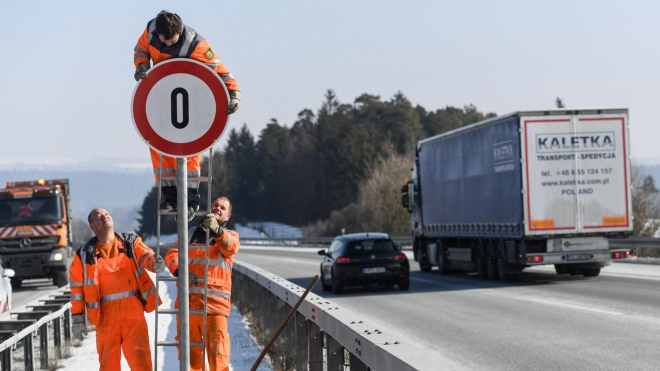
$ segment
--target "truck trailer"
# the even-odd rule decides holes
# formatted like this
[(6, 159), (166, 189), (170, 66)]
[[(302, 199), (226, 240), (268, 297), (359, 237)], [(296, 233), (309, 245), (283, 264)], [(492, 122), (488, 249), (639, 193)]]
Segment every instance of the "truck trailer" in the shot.
[(7, 188), (0, 190), (0, 251), (3, 267), (14, 269), (15, 275), (11, 280), (13, 287), (20, 287), (23, 279), (44, 278), (52, 278), (54, 284), (61, 287), (69, 283), (69, 267), (73, 258), (72, 239), (72, 218), (68, 179), (46, 180), (40, 179), (32, 181), (7, 182)]
[(430, 271), (435, 265), (443, 275), (456, 269), (474, 271), (483, 279), (507, 281), (515, 278), (524, 268), (541, 265), (554, 265), (557, 274), (598, 276), (602, 268), (614, 260), (627, 258), (630, 251), (609, 249), (609, 239), (629, 236), (632, 232), (631, 176), (627, 109), (592, 109), (521, 111), (489, 119), (420, 141), (416, 148), (416, 158), (410, 181), (402, 187), (402, 204), (411, 214), (414, 257), (422, 271)]

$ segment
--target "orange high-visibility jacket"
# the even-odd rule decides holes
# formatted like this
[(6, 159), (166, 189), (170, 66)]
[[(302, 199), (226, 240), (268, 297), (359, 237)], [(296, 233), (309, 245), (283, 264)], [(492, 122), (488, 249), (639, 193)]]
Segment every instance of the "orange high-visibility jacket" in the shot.
[[(231, 272), (233, 265), (233, 256), (238, 252), (240, 245), (238, 232), (224, 229), (224, 233), (219, 237), (212, 240), (209, 247), (208, 274), (207, 313), (229, 316), (231, 308)], [(205, 243), (206, 233), (199, 225), (191, 235), (188, 251), (188, 257), (189, 271), (194, 273), (198, 277), (204, 277), (206, 258), (205, 246), (199, 247)], [(195, 285), (191, 284), (189, 289), (190, 297), (190, 310), (204, 310), (204, 282)], [(178, 249), (174, 248), (168, 251), (165, 257), (166, 264), (171, 273), (175, 273), (179, 269)], [(179, 308), (179, 297), (177, 296), (174, 308)]]
[(121, 242), (124, 248), (120, 247), (119, 252), (124, 254), (135, 262), (135, 280), (129, 283), (123, 282), (116, 282), (121, 286), (114, 295), (100, 296), (99, 281), (99, 273), (97, 267), (97, 260), (100, 256), (96, 250), (97, 237), (92, 238), (84, 245), (77, 250), (70, 268), (70, 284), (71, 292), (72, 314), (80, 314), (87, 310), (87, 317), (90, 324), (95, 325), (99, 323), (101, 303), (136, 296), (142, 303), (145, 311), (150, 312), (154, 310), (156, 306), (162, 304), (162, 300), (156, 292), (154, 284), (145, 269), (152, 271), (155, 260), (155, 253), (142, 242), (141, 238), (132, 233), (123, 233), (115, 235)]
[(165, 60), (173, 58), (189, 58), (204, 63), (220, 75), (226, 86), (229, 91), (238, 91), (239, 89), (236, 81), (229, 71), (212, 50), (205, 38), (190, 27), (184, 24), (182, 26), (182, 31), (178, 42), (173, 45), (169, 46), (161, 42), (156, 32), (156, 21), (155, 18), (149, 21), (134, 50), (134, 63), (136, 67), (143, 63), (149, 63), (150, 58), (154, 65)]

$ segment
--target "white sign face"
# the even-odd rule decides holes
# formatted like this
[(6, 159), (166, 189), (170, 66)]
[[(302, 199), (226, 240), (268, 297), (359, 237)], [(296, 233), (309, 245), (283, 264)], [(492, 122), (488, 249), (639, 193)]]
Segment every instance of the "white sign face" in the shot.
[(146, 106), (147, 117), (154, 131), (165, 140), (176, 143), (185, 143), (194, 141), (208, 131), (213, 123), (216, 111), (214, 95), (206, 83), (195, 76), (187, 74), (173, 74), (165, 77), (156, 83), (148, 94)]
[(202, 63), (188, 59), (171, 59), (154, 66), (143, 80), (139, 82), (133, 94), (132, 111), (134, 124), (139, 135), (151, 148), (165, 155), (176, 157), (189, 157), (205, 151), (217, 141), (227, 125), (228, 119), (227, 113), (229, 98), (227, 89), (217, 73)]
[(626, 230), (631, 227), (629, 189), (629, 175), (627, 131), (627, 115), (596, 115), (521, 117), (525, 157), (524, 178), (526, 193), (526, 215), (528, 234), (548, 234)]

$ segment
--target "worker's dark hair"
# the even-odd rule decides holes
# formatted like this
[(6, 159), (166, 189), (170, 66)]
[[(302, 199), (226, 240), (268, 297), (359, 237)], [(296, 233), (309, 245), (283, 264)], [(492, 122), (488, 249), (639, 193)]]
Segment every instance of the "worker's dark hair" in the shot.
[(93, 208), (88, 215), (88, 218), (87, 219), (89, 224), (91, 225), (92, 223), (92, 216), (96, 210), (97, 211), (99, 208), (97, 207), (95, 208)]
[(223, 200), (228, 202), (229, 204), (229, 214), (232, 214), (233, 208), (232, 202), (226, 197), (222, 196), (214, 199), (212, 203), (214, 203), (219, 200)]
[(180, 34), (182, 30), (182, 22), (180, 17), (176, 14), (163, 10), (157, 15), (156, 20), (156, 33), (163, 36), (166, 40), (172, 39), (176, 34)]

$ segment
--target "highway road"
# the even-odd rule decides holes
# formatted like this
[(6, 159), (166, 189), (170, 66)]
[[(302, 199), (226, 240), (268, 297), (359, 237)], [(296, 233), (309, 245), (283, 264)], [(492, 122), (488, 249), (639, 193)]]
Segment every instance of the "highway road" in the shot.
[[(404, 337), (407, 342), (436, 353), (460, 370), (510, 371), (515, 370), (565, 370), (597, 371), (610, 370), (660, 370), (660, 265), (617, 263), (602, 270), (600, 277), (588, 278), (555, 275), (553, 267), (539, 267), (526, 270), (517, 282), (507, 283), (484, 281), (472, 274), (458, 273), (444, 276), (435, 271), (422, 273), (416, 262), (411, 261), (411, 289), (407, 292), (382, 288), (363, 288), (347, 289), (340, 295), (322, 291), (319, 282), (312, 292), (330, 300), (380, 326)], [(243, 246), (235, 259), (256, 265), (303, 287), (318, 273), (321, 257), (316, 254), (317, 249)]]

